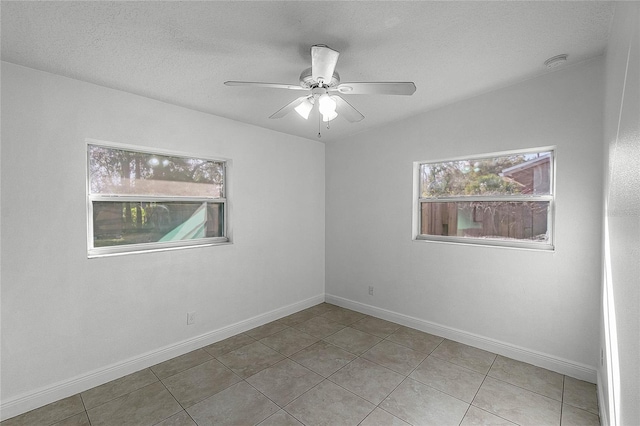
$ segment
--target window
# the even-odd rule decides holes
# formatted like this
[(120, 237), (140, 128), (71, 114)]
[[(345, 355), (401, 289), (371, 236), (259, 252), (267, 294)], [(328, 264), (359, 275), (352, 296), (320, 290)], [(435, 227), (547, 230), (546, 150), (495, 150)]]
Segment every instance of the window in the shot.
[(88, 251), (89, 257), (113, 254), (198, 246), (229, 242), (227, 227), (228, 211), (226, 196), (226, 161), (179, 155), (144, 151), (133, 148), (89, 143), (87, 147), (88, 161)]
[(471, 159), (456, 159), (447, 161), (416, 163), (418, 189), (416, 221), (417, 225), (416, 239), (529, 248), (553, 249), (553, 237), (552, 232), (554, 203), (554, 151), (550, 149), (482, 156)]

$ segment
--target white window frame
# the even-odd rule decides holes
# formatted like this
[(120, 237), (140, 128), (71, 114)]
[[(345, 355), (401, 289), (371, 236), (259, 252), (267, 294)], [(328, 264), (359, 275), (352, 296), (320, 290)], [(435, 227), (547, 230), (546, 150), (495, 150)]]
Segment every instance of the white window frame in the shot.
[[(228, 199), (230, 159), (196, 155), (188, 153), (104, 141), (92, 139), (86, 139), (85, 153), (87, 161), (86, 168), (87, 220), (87, 236), (88, 258), (143, 253), (227, 244), (232, 244), (231, 233), (229, 224), (230, 208)], [(92, 194), (90, 190), (90, 159), (89, 146), (96, 146), (154, 155), (153, 154), (177, 157), (193, 158), (224, 163), (223, 198), (204, 196), (187, 197), (183, 196), (126, 195), (108, 195)], [(98, 247), (94, 247), (93, 220), (93, 204), (100, 201), (115, 202), (197, 202), (223, 204), (223, 237), (208, 237), (179, 241), (174, 241), (143, 243)]]
[[(413, 241), (433, 243), (444, 243), (537, 250), (548, 251), (555, 251), (555, 245), (554, 239), (555, 211), (556, 146), (543, 147), (488, 153), (436, 160), (415, 161), (413, 165), (414, 199), (413, 208)], [(550, 194), (546, 195), (534, 194), (524, 194), (493, 196), (481, 196), (422, 197), (421, 191), (420, 172), (421, 165), (476, 159), (480, 159), (522, 154), (530, 154), (539, 152), (550, 152)], [(538, 201), (549, 202), (549, 208), (547, 214), (547, 227), (548, 241), (542, 242), (520, 240), (465, 237), (421, 234), (422, 225), (421, 205), (426, 202), (435, 203), (460, 202), (473, 202), (476, 201), (509, 201), (516, 202), (529, 201), (533, 202)]]

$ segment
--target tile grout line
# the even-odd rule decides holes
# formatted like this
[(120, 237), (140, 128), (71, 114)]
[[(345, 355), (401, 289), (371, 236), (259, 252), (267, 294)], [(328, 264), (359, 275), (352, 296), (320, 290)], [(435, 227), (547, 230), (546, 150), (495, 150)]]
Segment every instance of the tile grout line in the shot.
[[(397, 390), (399, 386), (407, 380), (409, 376), (417, 367), (414, 368), (409, 375), (404, 375), (404, 374), (391, 369), (376, 362), (362, 357), (367, 351), (381, 343), (387, 340), (387, 338), (394, 333), (390, 333), (388, 336), (384, 337), (381, 341), (374, 345), (362, 354), (357, 356), (351, 361), (346, 365), (335, 372), (334, 374), (341, 370), (354, 361), (359, 358), (361, 358), (366, 361), (371, 362), (379, 366), (387, 369), (405, 377), (384, 397), (380, 403), (376, 404), (374, 410), (371, 411), (367, 416), (371, 414), (377, 408), (378, 408), (386, 412), (397, 419), (398, 417), (384, 409), (384, 408), (380, 406), (391, 394)], [(344, 389), (350, 392), (349, 390), (336, 383), (332, 381), (332, 382)], [(408, 349), (414, 350), (413, 349), (403, 345), (398, 344)], [(390, 340), (388, 342), (396, 343)], [(431, 354), (432, 350), (427, 356), (427, 357)], [(424, 361), (423, 359), (419, 365)], [(373, 404), (370, 400), (369, 402)]]
[[(252, 374), (253, 375), (272, 367), (280, 362), (284, 360), (288, 360), (312, 372), (322, 378), (317, 384), (306, 390), (283, 406), (281, 406), (255, 387), (244, 378), (237, 374), (215, 356), (206, 349), (206, 346), (193, 350), (204, 350), (207, 355), (211, 358), (198, 363), (165, 378), (171, 377), (197, 367), (212, 360), (214, 360), (229, 370), (232, 374), (241, 380), (219, 390), (215, 393), (189, 406), (190, 407), (203, 401), (210, 397), (226, 390), (233, 386), (242, 382), (247, 384), (274, 404), (279, 410), (266, 417), (261, 422), (274, 415), (281, 410), (294, 418), (304, 424), (304, 423), (287, 411), (284, 407), (292, 403), (310, 391), (326, 381), (335, 385), (348, 392), (356, 397), (373, 405), (375, 407), (364, 418), (366, 419), (377, 408), (397, 418), (395, 415), (385, 410), (380, 405), (408, 379), (412, 379), (446, 395), (466, 403), (459, 398), (442, 391), (418, 380), (409, 377), (441, 346), (447, 339), (440, 336), (432, 335), (442, 339), (431, 351), (421, 353), (427, 355), (407, 374), (402, 373), (372, 360), (367, 359), (363, 355), (378, 345), (383, 342), (389, 342), (417, 352), (421, 352), (403, 344), (390, 340), (390, 337), (396, 333), (404, 327), (400, 324), (394, 323), (391, 321), (386, 321), (399, 326), (394, 331), (383, 337), (379, 335), (353, 327), (356, 324), (369, 318), (378, 318), (365, 314), (360, 318), (348, 324), (343, 323), (338, 321), (334, 321), (324, 316), (331, 312), (337, 310), (330, 308), (313, 315), (305, 320), (292, 325), (281, 323), (284, 327), (280, 330), (257, 339), (245, 332), (229, 337), (231, 338), (241, 334), (244, 334), (253, 340), (253, 342), (225, 352), (223, 355), (234, 351), (251, 344), (258, 342), (273, 350), (284, 357), (284, 358)], [(382, 400), (379, 404), (375, 404), (367, 399), (346, 388), (330, 379), (331, 376), (337, 373), (350, 365), (359, 359), (370, 362), (402, 376), (403, 378), (398, 385), (393, 388)], [(293, 356), (303, 351), (320, 342), (336, 347), (354, 356), (355, 357), (337, 370), (326, 376), (320, 374), (291, 358)], [(272, 348), (261, 341), (261, 340), (290, 329), (311, 335), (318, 340), (300, 349), (289, 355), (283, 353)], [(348, 350), (325, 340), (325, 339), (338, 333), (346, 328), (350, 328), (357, 331), (382, 339), (369, 347), (361, 353), (354, 353)], [(558, 400), (538, 392), (490, 375), (491, 371), (495, 364), (499, 355), (495, 353), (493, 360), (489, 368), (485, 374), (481, 383), (470, 402), (464, 415), (463, 420), (468, 413), (472, 405), (476, 408), (496, 416), (502, 418), (496, 414), (473, 405), (473, 403), (485, 383), (487, 378), (501, 382), (514, 387), (543, 397), (553, 401), (558, 401)], [(339, 324), (342, 328), (341, 329), (321, 338), (302, 330), (298, 328), (299, 325), (316, 318), (323, 318), (331, 323)], [(91, 409), (93, 409), (140, 390), (159, 382), (161, 383), (163, 387), (179, 405), (179, 406), (196, 425), (197, 423), (187, 411), (187, 409), (177, 399), (158, 375), (153, 371), (152, 366), (147, 368), (156, 380), (153, 382), (130, 391), (117, 397), (104, 402)], [(562, 375), (562, 383), (560, 401), (560, 424), (561, 426), (565, 402), (566, 375)], [(64, 421), (74, 416), (84, 413), (90, 426), (91, 421), (88, 415), (88, 410), (82, 394), (84, 391), (78, 393), (83, 407), (83, 411), (74, 414), (64, 419), (57, 421), (59, 422)], [(441, 358), (434, 354), (435, 358), (439, 359), (470, 371), (478, 372), (477, 371)], [(173, 414), (166, 419), (161, 420), (160, 422), (164, 421), (179, 413), (179, 412)], [(580, 409), (588, 413), (593, 414), (590, 410)], [(163, 362), (170, 361), (179, 357), (175, 357)], [(270, 322), (273, 323), (283, 318)], [(594, 415), (599, 419), (599, 414)], [(414, 329), (419, 332), (424, 333), (420, 330)], [(337, 308), (346, 309), (340, 307), (336, 305)], [(215, 342), (209, 346), (219, 342)], [(405, 327), (410, 329), (412, 327)], [(296, 313), (290, 315), (296, 315)], [(268, 323), (262, 326), (270, 324)], [(119, 379), (114, 379), (114, 381)]]
[[(319, 340), (346, 351), (351, 354), (356, 356), (355, 358), (328, 376), (326, 377), (320, 375), (324, 378), (321, 382), (304, 392), (289, 403), (291, 403), (316, 387), (326, 380), (338, 386), (344, 390), (352, 394), (361, 399), (370, 403), (375, 407), (372, 411), (367, 414), (367, 416), (371, 414), (377, 407), (395, 417), (396, 416), (388, 412), (379, 406), (407, 379), (411, 377), (408, 376), (419, 367), (418, 366), (440, 346), (445, 339), (443, 337), (442, 339), (435, 348), (431, 350), (421, 362), (417, 366), (413, 368), (411, 372), (407, 375), (404, 374), (389, 368), (374, 361), (363, 358), (364, 353), (365, 353), (382, 342), (388, 340), (386, 339), (402, 327), (401, 325), (393, 332), (389, 334), (385, 337), (378, 336), (374, 334), (361, 330), (351, 327), (354, 324), (367, 318), (366, 316), (350, 324), (344, 325), (346, 324), (335, 322), (344, 326), (343, 329), (348, 327), (353, 329), (376, 337), (381, 338), (381, 340), (366, 350), (361, 354), (357, 354), (349, 351), (341, 347), (335, 345), (330, 342), (324, 340), (325, 338), (337, 333), (338, 331), (334, 333)], [(331, 380), (329, 377), (335, 374), (345, 368), (359, 358), (360, 358), (366, 361), (371, 362), (383, 368), (387, 369), (404, 377), (398, 385), (385, 396), (379, 404), (375, 404), (363, 397), (354, 393), (348, 389), (345, 388), (341, 385)], [(409, 347), (389, 340), (389, 342), (393, 343), (411, 350), (416, 350)], [(457, 398), (453, 396), (427, 385), (428, 386), (453, 398)], [(297, 353), (305, 349), (304, 348), (299, 351), (295, 353)], [(285, 410), (289, 414), (293, 416), (292, 414)], [(415, 352), (420, 352), (419, 350)], [(284, 410), (284, 407), (281, 408)], [(306, 346), (308, 347), (312, 345)]]
[[(162, 380), (159, 377), (152, 369), (150, 366), (149, 369), (154, 376), (158, 379), (158, 382), (160, 382), (164, 388), (171, 396), (174, 400), (187, 415), (188, 415), (185, 408), (182, 405), (166, 386)], [(157, 422), (153, 425), (156, 425), (166, 420), (179, 413), (181, 411), (177, 411), (179, 412), (172, 414), (166, 418), (161, 420), (160, 422)], [(202, 364), (197, 364), (200, 365)]]
[[(490, 379), (495, 380), (517, 388), (534, 394), (551, 400), (563, 404), (562, 400), (558, 400), (538, 392), (518, 385), (499, 378), (491, 376), (487, 374), (487, 377), (492, 378)], [(578, 408), (580, 407), (575, 407)]]
[[(321, 374), (319, 374), (312, 370), (300, 364), (290, 357), (296, 354), (323, 340), (324, 339), (318, 339), (318, 340), (303, 348), (289, 355), (286, 355), (272, 348), (265, 344), (266, 346), (284, 356), (283, 360), (281, 360), (253, 374), (255, 375), (259, 373), (285, 360), (285, 359), (293, 362), (321, 377), (323, 379), (319, 383), (306, 390), (283, 406), (282, 406), (275, 401), (270, 398), (269, 397), (246, 380), (248, 378), (242, 378), (242, 381), (246, 383), (274, 404), (281, 410), (289, 415), (298, 421), (302, 423), (302, 421), (298, 419), (291, 413), (285, 409), (285, 406), (290, 404), (325, 381), (329, 379)], [(306, 321), (302, 321), (293, 325), (289, 326), (283, 323), (286, 327), (282, 330), (264, 337), (265, 338), (276, 334), (287, 329), (288, 328), (292, 328), (298, 331), (305, 332), (295, 327), (295, 326), (304, 322), (308, 321), (307, 319)], [(261, 339), (255, 339), (253, 336), (247, 335), (252, 338), (257, 342), (260, 342)], [(261, 421), (261, 422), (276, 414), (278, 412), (274, 413), (269, 416)], [(319, 317), (322, 315), (316, 315), (308, 319), (310, 320), (317, 317)], [(318, 336), (311, 335), (315, 338)], [(232, 350), (228, 352), (234, 352)], [(228, 367), (225, 365), (226, 369)], [(308, 334), (310, 333), (305, 333)]]
[[(372, 362), (384, 368), (389, 368), (385, 366), (380, 364), (379, 364), (374, 361), (365, 359), (363, 356), (366, 352), (380, 343), (384, 341), (388, 341), (413, 350), (413, 349), (399, 343), (389, 340), (389, 337), (399, 329), (400, 327), (392, 332), (383, 337), (375, 334), (370, 333), (366, 331), (360, 330), (351, 326), (367, 318), (366, 316), (350, 324), (345, 325), (345, 324), (334, 321), (332, 321), (327, 318), (320, 315), (316, 315), (306, 320), (308, 321), (320, 317), (324, 318), (331, 322), (335, 322), (343, 326), (343, 329), (347, 327), (353, 328), (357, 330), (374, 336), (382, 339), (381, 341), (375, 344), (370, 348), (361, 354), (356, 354), (352, 352), (346, 351), (357, 357), (350, 361), (335, 372), (334, 372), (328, 376), (319, 375), (324, 379), (318, 384), (322, 383), (322, 381), (327, 380), (333, 383), (347, 391), (353, 393), (352, 392), (329, 379), (330, 376), (336, 373), (346, 367), (354, 361), (359, 358)], [(532, 392), (547, 398), (552, 399), (545, 395), (536, 392), (529, 389), (524, 388), (502, 380), (489, 376), (489, 372), (491, 368), (497, 359), (497, 355), (493, 360), (491, 366), (487, 372), (484, 376), (483, 381), (477, 391), (472, 400), (476, 398), (475, 397), (479, 391), (482, 385), (486, 379), (486, 377), (491, 377), (494, 379), (502, 381), (506, 383), (524, 390)], [(427, 355), (421, 362), (419, 365), (412, 369), (412, 371), (407, 375), (399, 372), (392, 369), (389, 371), (394, 371), (395, 373), (402, 374), (404, 377), (403, 382), (417, 369), (421, 363), (431, 355), (446, 339), (443, 338), (437, 346), (431, 351)], [(334, 346), (333, 344), (324, 340), (325, 338), (330, 336), (338, 332), (337, 330), (336, 332), (324, 337), (309, 345), (290, 355), (289, 356), (285, 355), (285, 359), (286, 358), (294, 362), (299, 365), (294, 359), (291, 359), (291, 356), (296, 354), (321, 341)], [(288, 327), (290, 328), (294, 328), (299, 331), (303, 331), (295, 326), (301, 324), (307, 321), (303, 321)], [(304, 392), (296, 398), (289, 403), (293, 402), (293, 401), (309, 391), (315, 387), (315, 386), (310, 389)], [(399, 385), (389, 393), (389, 395), (395, 391)], [(366, 401), (366, 399), (361, 397), (357, 394), (353, 394), (355, 395)], [(373, 404), (377, 407), (383, 409), (377, 404)], [(284, 407), (280, 407), (277, 403), (276, 405), (284, 410)], [(467, 369), (469, 369), (461, 365), (460, 367)], [(345, 349), (338, 346), (339, 349)], [(564, 376), (563, 378), (563, 387), (564, 385)], [(469, 403), (469, 407), (473, 404)], [(475, 371), (474, 369), (469, 371)], [(246, 379), (242, 379), (245, 381), (246, 383)], [(387, 395), (385, 399), (389, 396)], [(448, 395), (454, 397), (453, 395)], [(468, 413), (469, 408), (467, 408)], [(446, 362), (450, 361), (445, 360)], [(301, 367), (308, 368), (303, 366)], [(446, 394), (448, 393), (442, 392)], [(371, 317), (374, 318), (376, 317)], [(316, 337), (318, 336), (313, 336)], [(442, 336), (437, 336), (440, 337)], [(458, 364), (453, 364), (456, 365)], [(309, 370), (312, 371), (314, 370)], [(367, 401), (370, 402), (372, 401)]]
[[(275, 401), (261, 391), (250, 383), (245, 379), (243, 379), (243, 382), (250, 386), (270, 401), (278, 407), (278, 410), (265, 418), (265, 419), (261, 420), (260, 423), (272, 416), (276, 414), (279, 410), (281, 410), (286, 411), (284, 412), (289, 413), (285, 410), (284, 410), (284, 406), (281, 406)], [(237, 384), (241, 382), (236, 383)]]
[[(172, 397), (178, 404), (186, 414), (186, 408), (179, 402), (174, 394), (168, 389), (166, 385), (151, 368), (149, 368), (154, 375), (155, 375), (158, 380)], [(176, 374), (180, 374), (182, 371), (186, 371), (190, 369), (185, 369), (180, 372), (176, 373)], [(193, 368), (198, 366), (202, 364), (202, 363), (195, 366), (189, 368)], [(173, 377), (175, 374), (167, 377), (165, 378)], [(163, 421), (166, 420), (165, 418)]]
[(84, 412), (88, 422), (89, 422), (89, 426), (91, 426), (91, 421), (88, 414), (88, 410), (87, 409), (83, 398), (82, 397), (82, 392), (78, 393), (78, 394), (81, 400), (84, 410)]
[[(345, 351), (350, 354), (354, 355), (355, 357), (337, 370), (325, 377), (323, 374), (318, 374), (324, 379), (317, 384), (299, 395), (287, 404), (288, 405), (292, 403), (325, 381), (328, 381), (344, 390), (361, 399), (368, 402), (374, 406), (374, 409), (369, 412), (365, 417), (365, 420), (377, 407), (378, 409), (380, 404), (376, 404), (357, 394), (330, 379), (331, 376), (337, 373), (345, 368), (356, 360), (360, 358), (367, 361), (372, 362), (383, 367), (388, 368), (369, 360), (362, 358), (362, 355), (373, 347), (385, 340), (384, 338), (369, 348), (362, 354), (356, 354), (325, 340), (324, 339), (333, 335), (346, 328), (352, 328), (351, 325), (366, 318), (366, 316), (348, 325), (334, 321), (328, 320), (344, 326), (342, 329), (322, 338), (310, 345), (291, 355), (294, 355), (321, 341)], [(393, 390), (386, 395), (380, 403), (386, 399), (404, 380), (404, 378)], [(281, 407), (284, 411), (303, 424), (302, 420), (298, 419), (292, 414), (287, 411), (284, 407)], [(316, 372), (296, 362), (288, 356), (287, 358), (299, 365), (315, 373)], [(366, 333), (372, 335), (359, 329), (354, 329)], [(321, 317), (321, 315), (310, 318)], [(409, 376), (405, 376), (406, 379)], [(397, 372), (395, 373), (402, 374)]]
[(490, 371), (494, 364), (496, 359), (497, 359), (497, 355), (492, 362), (492, 363), (484, 377), (480, 385), (476, 391), (474, 395), (469, 404), (469, 406), (465, 412), (465, 415), (463, 416), (463, 420), (460, 421), (462, 422), (467, 415), (471, 407), (472, 405), (473, 407), (473, 402), (475, 399), (485, 381), (488, 376), (489, 371)]

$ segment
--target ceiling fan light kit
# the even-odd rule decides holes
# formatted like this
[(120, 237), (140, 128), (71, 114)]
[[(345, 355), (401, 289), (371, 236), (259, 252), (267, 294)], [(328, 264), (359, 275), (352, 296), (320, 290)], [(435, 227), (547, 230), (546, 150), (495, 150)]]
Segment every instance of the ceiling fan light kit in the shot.
[(318, 101), (319, 105), (318, 109), (319, 113), (323, 115), (323, 121), (329, 121), (337, 117), (337, 111), (336, 113), (337, 104), (335, 100), (330, 96), (326, 93), (319, 97)]
[[(339, 94), (347, 95), (412, 95), (416, 89), (414, 82), (360, 82), (340, 83), (340, 77), (335, 68), (340, 53), (323, 44), (311, 46), (311, 54), (312, 66), (301, 73), (299, 85), (240, 81), (227, 81), (223, 84), (230, 86), (244, 86), (273, 88), (291, 90), (305, 90), (311, 92), (306, 96), (300, 97), (285, 106), (268, 118), (275, 119), (282, 118), (294, 109), (303, 119), (308, 119), (316, 104), (318, 105), (318, 113), (324, 122), (328, 122), (340, 115), (350, 122), (359, 122), (365, 117)], [(322, 136), (319, 131), (318, 137)]]
[(326, 114), (322, 114), (322, 121), (324, 122), (328, 122), (334, 119), (338, 116), (337, 112), (333, 111), (330, 111), (330, 112)]
[(312, 96), (308, 96), (296, 107), (294, 108), (297, 113), (303, 118), (307, 120), (313, 107), (315, 103), (315, 98)]

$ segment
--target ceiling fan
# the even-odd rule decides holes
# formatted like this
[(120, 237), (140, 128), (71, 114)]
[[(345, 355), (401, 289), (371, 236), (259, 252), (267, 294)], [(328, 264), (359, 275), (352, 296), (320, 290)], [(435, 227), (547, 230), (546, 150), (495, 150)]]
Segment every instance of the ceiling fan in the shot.
[[(319, 117), (322, 116), (322, 121), (328, 123), (340, 115), (350, 122), (360, 122), (364, 117), (361, 113), (345, 100), (341, 95), (412, 95), (416, 89), (414, 82), (357, 82), (341, 83), (339, 74), (334, 70), (340, 53), (324, 45), (319, 44), (311, 46), (311, 54), (312, 66), (301, 73), (299, 85), (240, 81), (227, 81), (223, 84), (230, 86), (242, 86), (261, 87), (302, 91), (307, 91), (308, 93), (294, 100), (273, 114), (268, 118), (275, 119), (284, 117), (294, 109), (303, 119), (308, 119), (315, 105), (318, 105)], [(318, 137), (322, 136), (318, 132)]]

